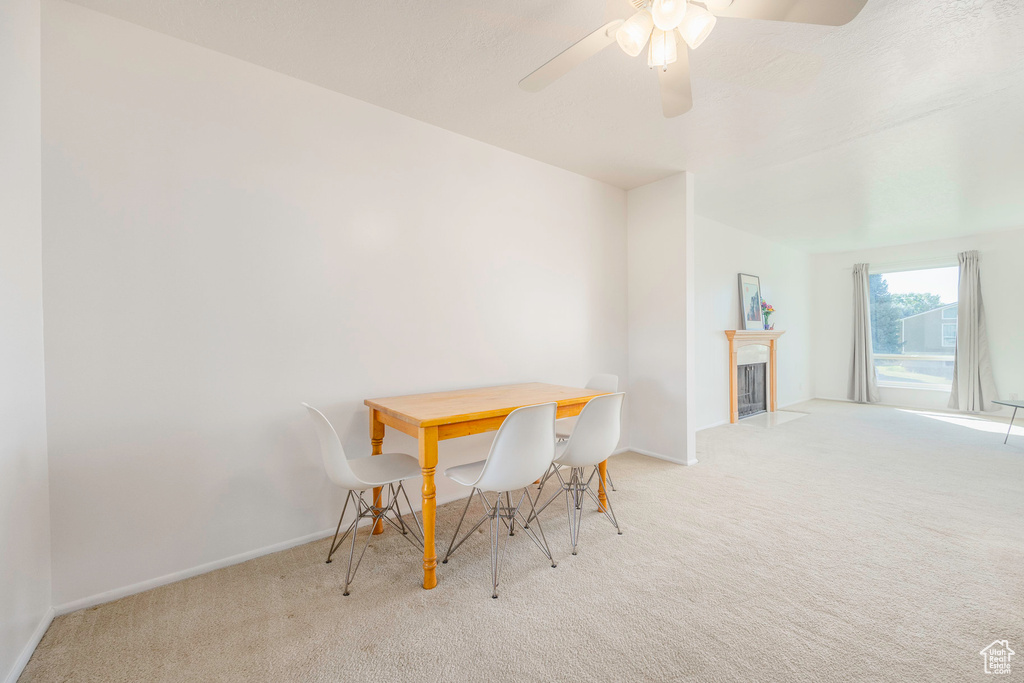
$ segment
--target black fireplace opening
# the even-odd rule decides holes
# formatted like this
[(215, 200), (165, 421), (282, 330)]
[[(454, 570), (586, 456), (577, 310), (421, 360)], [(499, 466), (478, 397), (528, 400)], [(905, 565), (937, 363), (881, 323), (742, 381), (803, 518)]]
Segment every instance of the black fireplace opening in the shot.
[(742, 418), (761, 413), (767, 411), (766, 391), (767, 363), (739, 364), (737, 371), (737, 395), (738, 417)]

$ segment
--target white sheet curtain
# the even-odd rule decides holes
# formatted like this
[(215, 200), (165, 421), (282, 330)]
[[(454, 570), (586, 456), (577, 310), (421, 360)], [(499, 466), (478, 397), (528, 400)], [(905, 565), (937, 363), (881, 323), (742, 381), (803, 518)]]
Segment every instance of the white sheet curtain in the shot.
[(863, 403), (872, 403), (880, 400), (873, 358), (871, 324), (869, 270), (869, 264), (863, 263), (855, 266), (853, 272), (854, 295), (853, 300), (854, 326), (853, 353), (848, 397), (851, 400)]
[(992, 411), (999, 407), (991, 403), (997, 396), (989, 352), (985, 312), (983, 304), (980, 279), (979, 256), (977, 251), (959, 252), (959, 281), (957, 333), (953, 381), (949, 407), (967, 412)]

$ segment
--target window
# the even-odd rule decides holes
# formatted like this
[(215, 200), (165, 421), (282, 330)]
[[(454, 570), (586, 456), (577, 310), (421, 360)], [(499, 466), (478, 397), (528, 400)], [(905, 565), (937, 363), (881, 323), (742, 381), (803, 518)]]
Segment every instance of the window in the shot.
[(942, 332), (943, 336), (942, 343), (943, 347), (955, 347), (957, 338), (957, 327), (956, 323), (944, 323), (942, 326)]
[(880, 385), (925, 388), (948, 389), (952, 381), (957, 328), (958, 267), (951, 267), (872, 273), (870, 277), (872, 337), (876, 371)]

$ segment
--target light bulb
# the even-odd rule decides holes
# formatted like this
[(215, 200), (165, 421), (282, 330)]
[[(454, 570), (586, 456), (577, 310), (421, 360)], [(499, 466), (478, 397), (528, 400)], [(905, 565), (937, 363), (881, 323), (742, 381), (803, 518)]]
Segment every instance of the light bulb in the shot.
[(641, 10), (625, 21), (616, 33), (616, 40), (623, 51), (631, 57), (638, 56), (645, 46), (654, 26), (651, 14), (646, 10)]
[(654, 0), (651, 10), (652, 15), (655, 26), (664, 31), (670, 31), (677, 27), (682, 21), (687, 11), (687, 0)]
[(717, 20), (715, 16), (705, 9), (697, 5), (693, 5), (689, 8), (678, 29), (682, 37), (690, 49), (695, 49), (701, 45), (713, 29)]
[(677, 50), (674, 30), (666, 32), (655, 28), (651, 37), (651, 43), (648, 58), (648, 67), (664, 67), (677, 61)]

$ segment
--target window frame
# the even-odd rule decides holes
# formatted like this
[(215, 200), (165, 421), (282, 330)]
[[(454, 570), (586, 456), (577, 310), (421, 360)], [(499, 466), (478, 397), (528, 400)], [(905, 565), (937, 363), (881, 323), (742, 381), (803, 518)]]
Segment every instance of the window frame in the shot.
[[(948, 393), (953, 384), (930, 385), (919, 383), (887, 381), (880, 378), (878, 371), (877, 360), (913, 360), (951, 362), (955, 361), (955, 343), (951, 346), (945, 345), (945, 337), (943, 333), (942, 343), (943, 347), (954, 349), (952, 354), (897, 354), (875, 353), (872, 344), (873, 366), (878, 386), (886, 388), (911, 389), (929, 391), (940, 391)], [(906, 273), (916, 271), (941, 269), (959, 266), (957, 262), (944, 259), (926, 262), (918, 262), (914, 264), (885, 264), (869, 268), (869, 274), (882, 276), (892, 273)], [(951, 323), (947, 323), (944, 310), (941, 316), (943, 331), (946, 325), (950, 324), (958, 326), (958, 315)], [(873, 300), (869, 300), (869, 312), (873, 304)]]

